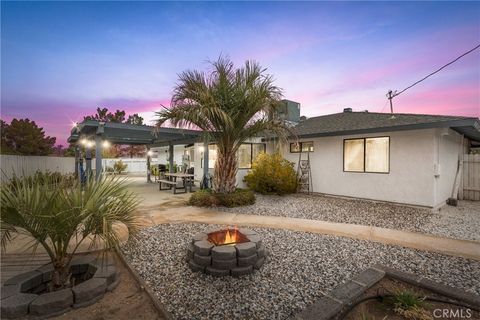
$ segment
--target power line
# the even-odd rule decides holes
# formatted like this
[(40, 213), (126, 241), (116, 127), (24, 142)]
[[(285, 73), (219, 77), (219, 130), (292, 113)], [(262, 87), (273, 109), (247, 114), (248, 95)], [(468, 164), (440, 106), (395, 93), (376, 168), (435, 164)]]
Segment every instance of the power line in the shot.
[(480, 44), (465, 53), (464, 53), (455, 59), (446, 64), (428, 75), (409, 86), (399, 92), (394, 91), (396, 92), (389, 91), (388, 95), (387, 93), (388, 98), (390, 101), (395, 97), (399, 95), (409, 89), (433, 75), (437, 73), (443, 69), (457, 61), (463, 57), (479, 48), (480, 48)]

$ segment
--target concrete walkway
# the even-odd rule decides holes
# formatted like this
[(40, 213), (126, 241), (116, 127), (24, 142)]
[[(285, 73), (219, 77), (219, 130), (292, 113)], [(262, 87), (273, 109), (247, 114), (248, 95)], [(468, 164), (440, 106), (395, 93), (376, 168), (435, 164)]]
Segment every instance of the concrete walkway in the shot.
[(254, 226), (268, 228), (275, 228), (339, 236), (372, 241), (422, 250), (473, 259), (480, 260), (480, 242), (454, 239), (406, 231), (351, 224), (337, 223), (315, 220), (268, 216), (251, 215), (220, 212), (201, 208), (185, 207), (173, 207), (163, 210), (149, 209), (144, 216), (146, 225), (152, 225), (168, 223), (180, 223), (185, 222), (244, 226)]

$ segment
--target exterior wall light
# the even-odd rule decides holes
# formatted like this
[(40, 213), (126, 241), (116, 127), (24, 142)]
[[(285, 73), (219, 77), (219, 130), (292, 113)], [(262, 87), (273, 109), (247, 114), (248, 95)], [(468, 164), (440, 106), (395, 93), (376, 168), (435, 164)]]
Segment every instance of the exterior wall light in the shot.
[(103, 140), (102, 146), (105, 148), (109, 148), (110, 146), (110, 142), (106, 140), (104, 142)]

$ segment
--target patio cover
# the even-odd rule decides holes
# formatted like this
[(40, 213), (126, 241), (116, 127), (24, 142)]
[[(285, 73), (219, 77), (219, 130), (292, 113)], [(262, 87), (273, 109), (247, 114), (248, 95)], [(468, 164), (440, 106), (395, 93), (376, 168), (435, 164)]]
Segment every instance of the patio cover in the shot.
[(96, 135), (100, 135), (102, 140), (106, 140), (113, 144), (136, 145), (145, 145), (152, 147), (165, 146), (179, 144), (187, 144), (197, 142), (201, 135), (201, 131), (172, 128), (158, 128), (151, 126), (120, 123), (104, 122), (93, 120), (86, 120), (72, 128), (70, 137), (68, 139), (68, 143), (76, 143), (83, 138), (90, 139), (95, 139)]
[[(113, 144), (134, 145), (146, 145), (147, 148), (154, 147), (169, 146), (170, 156), (169, 162), (171, 170), (173, 169), (173, 146), (181, 144), (190, 144), (200, 141), (202, 132), (200, 131), (172, 128), (157, 128), (152, 126), (107, 122), (103, 122), (95, 120), (86, 120), (72, 127), (70, 136), (67, 141), (78, 145), (84, 139), (91, 142), (95, 141), (95, 147), (96, 155), (95, 159), (96, 165), (96, 176), (99, 177), (102, 170), (102, 158), (103, 142), (106, 141)], [(86, 148), (86, 169), (87, 175), (91, 174), (91, 152), (93, 142), (91, 146)], [(79, 175), (79, 168), (80, 157), (79, 147), (77, 146), (75, 154), (75, 173)], [(147, 167), (149, 167), (150, 160), (150, 156), (147, 154)], [(149, 171), (147, 171), (147, 181), (150, 181)], [(208, 160), (208, 150), (205, 154)]]

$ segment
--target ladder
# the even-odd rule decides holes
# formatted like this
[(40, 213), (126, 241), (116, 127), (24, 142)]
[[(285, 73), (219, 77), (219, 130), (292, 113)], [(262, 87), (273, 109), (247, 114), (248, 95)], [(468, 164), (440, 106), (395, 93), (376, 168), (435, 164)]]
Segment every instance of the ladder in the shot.
[(310, 194), (310, 192), (313, 192), (313, 188), (311, 171), (309, 151), (306, 152), (307, 156), (306, 160), (301, 158), (304, 152), (300, 149), (299, 158), (297, 171), (298, 181), (298, 188), (297, 192)]

